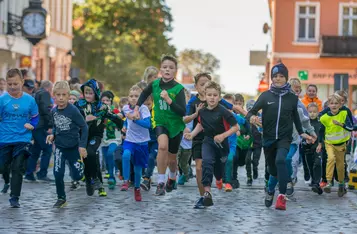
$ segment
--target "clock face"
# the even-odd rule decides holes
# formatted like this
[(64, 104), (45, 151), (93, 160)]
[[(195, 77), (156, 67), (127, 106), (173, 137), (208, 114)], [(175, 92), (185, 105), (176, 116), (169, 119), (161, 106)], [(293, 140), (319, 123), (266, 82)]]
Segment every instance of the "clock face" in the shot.
[(46, 20), (43, 14), (39, 13), (30, 13), (26, 15), (25, 15), (23, 19), (23, 29), (26, 34), (34, 36), (38, 36), (45, 32), (46, 24)]

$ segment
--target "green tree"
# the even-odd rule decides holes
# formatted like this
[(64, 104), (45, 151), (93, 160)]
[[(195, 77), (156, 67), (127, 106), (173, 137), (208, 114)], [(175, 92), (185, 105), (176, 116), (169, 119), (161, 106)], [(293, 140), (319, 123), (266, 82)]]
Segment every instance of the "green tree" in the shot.
[(187, 74), (193, 76), (201, 72), (208, 72), (212, 74), (215, 78), (215, 80), (219, 82), (219, 76), (215, 74), (216, 72), (220, 67), (220, 60), (210, 53), (206, 53), (200, 50), (187, 49), (179, 53), (179, 61), (180, 67), (186, 75)]
[(73, 46), (77, 55), (74, 59), (74, 65), (85, 71), (85, 78), (94, 77), (102, 81), (112, 89), (122, 95), (126, 95), (130, 87), (141, 79), (142, 74), (145, 68), (150, 65), (158, 66), (159, 64), (161, 55), (167, 53), (175, 54), (175, 48), (169, 44), (170, 40), (166, 33), (171, 31), (172, 16), (169, 9), (166, 5), (164, 0), (87, 0), (83, 3), (74, 5), (74, 36)]

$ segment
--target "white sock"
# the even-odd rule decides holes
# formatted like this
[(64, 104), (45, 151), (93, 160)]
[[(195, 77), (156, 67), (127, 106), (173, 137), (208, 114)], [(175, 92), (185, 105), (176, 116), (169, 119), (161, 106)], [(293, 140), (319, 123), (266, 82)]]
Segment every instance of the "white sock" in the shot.
[(165, 174), (158, 174), (158, 184), (163, 183), (165, 183)]
[(176, 180), (176, 172), (171, 172), (170, 170), (169, 175), (169, 179), (171, 179)]

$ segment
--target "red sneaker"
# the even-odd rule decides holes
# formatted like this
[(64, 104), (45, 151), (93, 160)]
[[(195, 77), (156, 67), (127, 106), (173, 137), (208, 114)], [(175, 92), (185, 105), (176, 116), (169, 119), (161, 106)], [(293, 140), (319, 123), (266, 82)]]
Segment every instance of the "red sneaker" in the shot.
[(219, 190), (222, 190), (223, 186), (223, 184), (222, 179), (220, 180), (216, 180), (216, 185)]
[(124, 182), (121, 187), (121, 191), (128, 191), (129, 187), (129, 183), (128, 182)]
[(327, 182), (320, 182), (320, 187), (323, 188), (327, 185)]
[(140, 188), (135, 188), (134, 191), (134, 195), (135, 199), (137, 202), (142, 201), (142, 198)]
[(276, 205), (276, 207), (275, 208), (279, 210), (286, 210), (286, 200), (287, 200), (285, 195), (281, 194), (279, 194), (277, 198)]

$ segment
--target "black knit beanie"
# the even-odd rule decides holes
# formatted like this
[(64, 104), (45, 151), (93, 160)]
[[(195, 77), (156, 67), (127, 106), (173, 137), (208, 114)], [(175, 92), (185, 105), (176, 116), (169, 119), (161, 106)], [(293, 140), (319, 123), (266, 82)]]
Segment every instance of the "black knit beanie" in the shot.
[(286, 66), (282, 63), (279, 63), (272, 67), (271, 72), (271, 79), (277, 74), (279, 73), (283, 75), (286, 79), (287, 82), (289, 77), (288, 72), (288, 70)]

